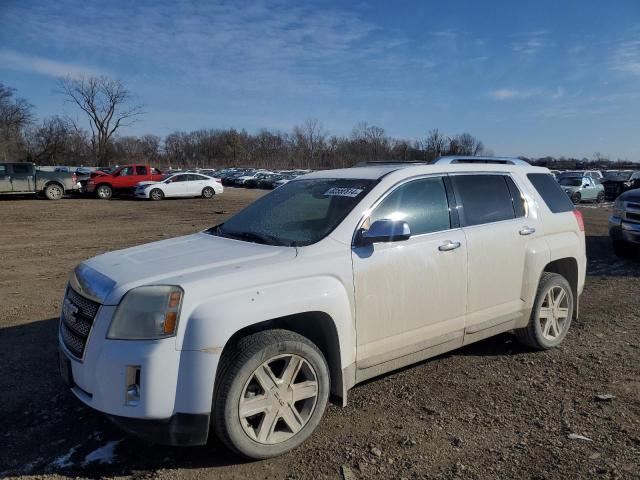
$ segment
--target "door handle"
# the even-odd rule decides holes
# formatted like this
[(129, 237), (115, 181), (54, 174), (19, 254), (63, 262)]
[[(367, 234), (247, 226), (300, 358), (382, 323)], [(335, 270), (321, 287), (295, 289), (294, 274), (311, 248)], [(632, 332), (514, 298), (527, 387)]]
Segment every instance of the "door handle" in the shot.
[(450, 251), (458, 248), (462, 245), (461, 244), (460, 242), (455, 242), (448, 240), (437, 248), (441, 251)]
[(535, 233), (535, 228), (527, 226), (524, 226), (519, 232), (520, 235), (529, 235)]

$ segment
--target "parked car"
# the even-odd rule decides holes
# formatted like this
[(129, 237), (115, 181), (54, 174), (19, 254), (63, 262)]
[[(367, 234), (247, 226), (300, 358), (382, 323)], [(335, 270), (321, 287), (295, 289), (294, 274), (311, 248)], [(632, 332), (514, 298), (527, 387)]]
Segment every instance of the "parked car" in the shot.
[(603, 177), (602, 171), (596, 170), (576, 170), (574, 171), (567, 171), (561, 172), (558, 178), (559, 179), (567, 177), (588, 177), (594, 180), (595, 183), (599, 183)]
[(87, 184), (87, 193), (94, 193), (99, 199), (110, 199), (114, 193), (133, 193), (136, 185), (142, 181), (161, 181), (165, 176), (156, 168), (149, 165), (139, 164), (132, 164), (118, 167), (112, 173), (92, 176)]
[(273, 172), (266, 171), (262, 171), (257, 173), (254, 175), (244, 180), (244, 186), (247, 188), (254, 188), (258, 187), (259, 182), (267, 179), (276, 174)]
[(636, 251), (640, 251), (640, 188), (623, 192), (615, 201), (612, 215), (609, 219), (610, 236), (612, 240), (614, 251), (618, 256), (624, 256), (631, 252), (634, 247)]
[(277, 456), (303, 443), (319, 424), (329, 398), (344, 406), (351, 386), (379, 375), (506, 331), (513, 331), (519, 341), (540, 351), (560, 345), (578, 314), (578, 299), (584, 287), (586, 264), (583, 218), (548, 171), (517, 159), (447, 157), (427, 166), (403, 164), (313, 172), (265, 195), (223, 223), (202, 232), (100, 255), (79, 264), (72, 273), (64, 298), (59, 329), (60, 371), (74, 395), (91, 408), (104, 412), (124, 428), (156, 443), (202, 445), (212, 429), (231, 450), (252, 459)]
[(598, 203), (601, 203), (605, 201), (605, 194), (603, 185), (594, 181), (592, 178), (585, 176), (564, 176), (557, 181), (575, 205), (583, 201), (594, 201)]
[(80, 188), (76, 175), (72, 173), (60, 171), (48, 172), (37, 169), (33, 163), (25, 162), (17, 163), (0, 163), (0, 195), (11, 194), (43, 194), (47, 199), (54, 200), (58, 200), (62, 198), (65, 193), (76, 191)]
[(609, 174), (603, 178), (602, 183), (605, 189), (605, 193), (607, 198), (612, 200), (616, 198), (624, 192), (630, 190), (640, 188), (640, 171), (622, 171), (615, 174)]
[(194, 197), (211, 198), (223, 192), (223, 187), (220, 180), (199, 174), (191, 173), (185, 173), (172, 175), (160, 182), (155, 182), (145, 181), (138, 184), (134, 192), (134, 197), (156, 200), (161, 200), (165, 198), (184, 197)]

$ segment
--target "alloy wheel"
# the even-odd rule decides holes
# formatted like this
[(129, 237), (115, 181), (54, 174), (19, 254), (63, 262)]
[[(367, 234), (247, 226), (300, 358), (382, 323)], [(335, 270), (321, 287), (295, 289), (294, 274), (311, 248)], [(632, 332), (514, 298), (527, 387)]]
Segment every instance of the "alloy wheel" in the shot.
[(293, 354), (284, 354), (272, 358), (264, 362), (252, 373), (244, 387), (239, 401), (238, 412), (243, 430), (250, 438), (259, 443), (271, 445), (287, 441), (303, 429), (313, 414), (318, 398), (318, 382), (317, 375), (310, 363), (300, 356)]
[(542, 336), (547, 340), (553, 341), (561, 336), (566, 326), (569, 315), (569, 298), (564, 288), (560, 286), (553, 286), (546, 294), (539, 310), (539, 319)]

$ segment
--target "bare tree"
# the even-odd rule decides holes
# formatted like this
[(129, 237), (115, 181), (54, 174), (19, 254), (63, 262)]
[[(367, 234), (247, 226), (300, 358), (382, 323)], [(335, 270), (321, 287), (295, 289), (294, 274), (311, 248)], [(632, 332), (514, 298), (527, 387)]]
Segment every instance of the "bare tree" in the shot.
[(143, 105), (134, 103), (134, 96), (125, 86), (122, 81), (104, 76), (95, 76), (87, 77), (81, 76), (76, 78), (68, 77), (59, 80), (60, 92), (87, 114), (92, 135), (91, 142), (95, 157), (101, 163), (106, 163), (108, 154), (108, 146), (111, 139), (119, 128), (133, 124), (143, 112)]
[(464, 133), (456, 135), (449, 140), (449, 149), (448, 153), (451, 155), (460, 155), (475, 156), (481, 154), (484, 149), (483, 143), (468, 133)]
[(438, 129), (433, 129), (428, 132), (428, 134), (423, 143), (424, 152), (425, 156), (425, 160), (430, 161), (444, 154), (447, 150), (448, 141), (446, 137), (440, 133)]
[(7, 86), (0, 82), (0, 158), (5, 161), (10, 160), (15, 160), (24, 154), (25, 146), (23, 135), (23, 130), (33, 121), (32, 106), (25, 100), (21, 98), (15, 98), (15, 89)]
[(300, 126), (294, 126), (294, 135), (298, 147), (303, 153), (306, 158), (306, 165), (307, 169), (314, 168), (314, 161), (325, 141), (326, 135), (323, 125), (318, 119), (308, 119)]

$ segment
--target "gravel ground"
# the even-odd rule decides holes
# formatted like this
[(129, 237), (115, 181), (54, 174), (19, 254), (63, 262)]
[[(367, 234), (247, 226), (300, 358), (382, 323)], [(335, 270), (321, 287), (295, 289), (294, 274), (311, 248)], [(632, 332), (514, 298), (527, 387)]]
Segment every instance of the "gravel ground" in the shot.
[(83, 259), (110, 250), (193, 232), (216, 223), (259, 196), (261, 192), (229, 189), (213, 200), (174, 200), (157, 203), (122, 200), (67, 199), (57, 202), (13, 198), (0, 200), (0, 390), (3, 394), (0, 412), (0, 477), (253, 478), (468, 478), (472, 479), (515, 478), (640, 478), (640, 259), (618, 260), (611, 252), (606, 223), (611, 205), (583, 208), (587, 227), (589, 264), (587, 284), (581, 299), (581, 316), (560, 348), (546, 352), (533, 352), (519, 346), (508, 333), (373, 380), (351, 390), (347, 408), (330, 407), (313, 438), (297, 450), (269, 461), (247, 462), (235, 457), (215, 440), (205, 447), (179, 449), (151, 445), (124, 434), (98, 414), (82, 406), (58, 379), (56, 359), (57, 317), (68, 270)]

